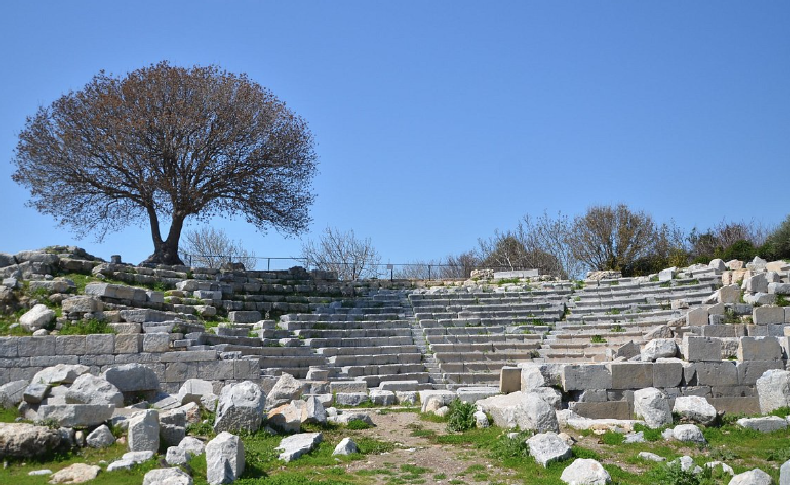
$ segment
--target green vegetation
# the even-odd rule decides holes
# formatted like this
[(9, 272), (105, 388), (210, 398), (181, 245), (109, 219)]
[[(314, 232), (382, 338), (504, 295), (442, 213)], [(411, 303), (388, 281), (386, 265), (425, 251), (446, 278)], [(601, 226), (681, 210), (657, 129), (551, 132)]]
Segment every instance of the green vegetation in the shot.
[(114, 333), (113, 329), (107, 322), (94, 319), (90, 319), (88, 320), (82, 320), (70, 321), (64, 324), (60, 332), (61, 335), (79, 335), (102, 334), (109, 334)]
[(463, 402), (457, 399), (455, 399), (449, 406), (450, 410), (447, 417), (447, 429), (453, 432), (462, 432), (475, 426), (475, 421), (474, 414), (476, 411), (476, 406), (472, 403)]
[(594, 335), (590, 338), (590, 342), (593, 344), (603, 344), (607, 343), (607, 340), (600, 335)]

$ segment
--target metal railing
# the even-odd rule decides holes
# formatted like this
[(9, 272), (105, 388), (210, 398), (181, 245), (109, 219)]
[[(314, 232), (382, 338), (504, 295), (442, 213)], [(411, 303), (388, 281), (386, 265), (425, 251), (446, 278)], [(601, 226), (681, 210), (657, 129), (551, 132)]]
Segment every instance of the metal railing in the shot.
[[(440, 279), (459, 279), (468, 278), (472, 270), (491, 269), (495, 271), (517, 271), (528, 270), (533, 268), (481, 265), (465, 266), (442, 263), (369, 263), (358, 266), (352, 263), (344, 262), (328, 262), (312, 267), (308, 263), (307, 259), (298, 257), (271, 257), (251, 256), (242, 259), (248, 260), (265, 261), (265, 271), (286, 270), (293, 266), (302, 266), (309, 270), (315, 269), (333, 272), (332, 268), (343, 269), (337, 273), (353, 275), (353, 279), (414, 279), (431, 280), (435, 278)], [(182, 253), (186, 265), (193, 266), (194, 260), (217, 260), (218, 264), (210, 267), (220, 267), (223, 263), (234, 262), (232, 257), (225, 255), (202, 255)], [(281, 264), (286, 261), (291, 263)]]

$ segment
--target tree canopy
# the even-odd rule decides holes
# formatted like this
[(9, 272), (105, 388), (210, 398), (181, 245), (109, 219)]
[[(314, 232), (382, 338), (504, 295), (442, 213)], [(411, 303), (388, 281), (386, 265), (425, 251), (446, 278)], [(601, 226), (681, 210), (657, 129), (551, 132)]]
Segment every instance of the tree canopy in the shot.
[[(289, 110), (275, 95), (245, 75), (234, 75), (214, 66), (183, 68), (163, 62), (133, 71), (119, 78), (100, 72), (82, 90), (66, 94), (27, 119), (12, 162), (17, 167), (12, 179), (31, 190), (31, 206), (72, 228), (81, 236), (92, 234), (100, 241), (106, 233), (131, 224), (149, 224), (155, 252), (145, 262), (179, 264), (178, 248), (182, 227), (190, 218), (205, 219), (220, 215), (239, 215), (264, 232), (269, 226), (287, 234), (299, 234), (309, 223), (308, 209), (313, 199), (310, 183), (317, 167), (313, 137), (304, 120)], [(169, 226), (167, 237), (162, 237), (162, 218)]]

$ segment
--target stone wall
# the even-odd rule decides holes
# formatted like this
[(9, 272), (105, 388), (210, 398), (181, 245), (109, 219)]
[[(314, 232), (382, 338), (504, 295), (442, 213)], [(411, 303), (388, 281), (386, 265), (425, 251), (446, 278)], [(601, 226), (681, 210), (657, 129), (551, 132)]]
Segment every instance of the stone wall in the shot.
[(0, 338), (0, 385), (17, 380), (30, 380), (36, 372), (58, 364), (82, 364), (90, 367), (93, 374), (98, 374), (114, 365), (134, 363), (144, 364), (155, 372), (165, 392), (175, 392), (188, 379), (200, 378), (222, 384), (247, 380), (260, 382), (260, 370), (256, 359), (222, 359), (216, 350), (201, 350), (179, 351), (168, 350), (170, 335), (166, 333), (145, 334), (107, 334)]

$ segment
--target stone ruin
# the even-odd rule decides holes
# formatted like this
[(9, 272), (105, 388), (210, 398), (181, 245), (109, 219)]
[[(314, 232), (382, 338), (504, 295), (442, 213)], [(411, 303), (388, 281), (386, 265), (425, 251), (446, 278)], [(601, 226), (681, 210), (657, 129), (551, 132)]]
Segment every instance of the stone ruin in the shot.
[[(467, 281), (338, 281), (334, 275), (295, 268), (285, 271), (243, 271), (239, 268), (210, 269), (179, 266), (138, 266), (100, 261), (77, 248), (62, 247), (0, 256), (0, 311), (24, 311), (18, 325), (33, 335), (0, 337), (0, 402), (16, 406), (32, 421), (58, 420), (62, 426), (86, 425), (83, 415), (102, 422), (124, 415), (123, 404), (144, 399), (165, 414), (195, 402), (214, 408), (227, 390), (250, 382), (262, 391), (266, 405), (284, 427), (333, 404), (352, 406), (368, 402), (379, 405), (421, 403), (423, 410), (437, 410), (455, 399), (476, 403), (500, 425), (556, 430), (556, 421), (501, 411), (509, 406), (523, 407), (523, 395), (534, 395), (568, 420), (630, 420), (651, 415), (650, 405), (657, 395), (669, 410), (701, 397), (718, 412), (755, 414), (790, 404), (787, 364), (790, 347), (790, 308), (783, 307), (790, 295), (790, 264), (783, 262), (713, 260), (710, 264), (668, 269), (647, 277), (624, 278), (615, 272), (596, 272), (583, 281), (558, 281), (533, 272), (515, 275), (481, 271)], [(100, 404), (80, 396), (78, 381), (92, 376), (116, 387), (121, 396)], [(85, 319), (105, 320), (114, 333), (87, 335), (58, 335), (60, 327)], [(79, 295), (72, 274), (92, 276)], [(60, 304), (61, 317), (36, 298)]]

